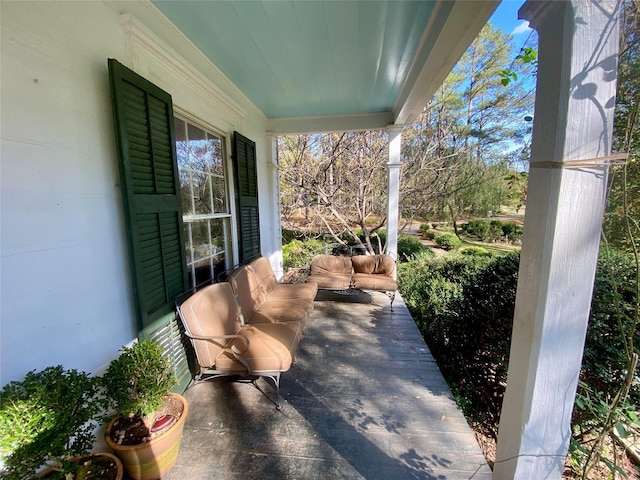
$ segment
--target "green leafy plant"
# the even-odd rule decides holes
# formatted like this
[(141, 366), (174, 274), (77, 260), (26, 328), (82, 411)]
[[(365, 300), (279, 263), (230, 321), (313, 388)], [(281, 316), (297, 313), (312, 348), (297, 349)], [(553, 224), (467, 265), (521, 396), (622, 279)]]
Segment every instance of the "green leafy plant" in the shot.
[(467, 247), (463, 249), (460, 253), (463, 255), (470, 256), (492, 256), (493, 254), (483, 247), (471, 246), (472, 247)]
[(163, 349), (158, 343), (151, 340), (144, 340), (129, 347), (123, 347), (119, 356), (111, 362), (102, 378), (102, 382), (110, 407), (115, 409), (117, 415), (121, 417), (138, 416), (146, 420), (145, 425), (153, 421), (145, 419), (162, 406), (164, 397), (168, 395), (177, 382), (168, 358), (163, 355)]
[(95, 431), (102, 408), (102, 401), (98, 393), (98, 380), (85, 373), (73, 369), (65, 370), (61, 365), (27, 373), (22, 381), (14, 381), (4, 386), (0, 394), (0, 457), (2, 461), (1, 473), (4, 479), (12, 480), (37, 478), (36, 471), (46, 463), (55, 465), (56, 473), (51, 478), (64, 478), (72, 470), (77, 469), (77, 465), (67, 462), (68, 457), (87, 454), (93, 446), (95, 439)]
[(408, 235), (403, 234), (399, 235), (397, 247), (398, 253), (398, 260), (403, 262), (408, 261), (418, 255), (428, 255), (432, 256), (435, 255), (429, 246), (423, 244), (418, 238)]
[(308, 240), (304, 241), (297, 239), (293, 239), (288, 243), (283, 245), (283, 265), (286, 270), (292, 268), (304, 268), (309, 266), (312, 258), (321, 248), (324, 244), (319, 240)]
[(445, 233), (436, 237), (435, 241), (438, 246), (446, 250), (452, 250), (461, 247), (461, 242), (457, 236), (451, 233)]

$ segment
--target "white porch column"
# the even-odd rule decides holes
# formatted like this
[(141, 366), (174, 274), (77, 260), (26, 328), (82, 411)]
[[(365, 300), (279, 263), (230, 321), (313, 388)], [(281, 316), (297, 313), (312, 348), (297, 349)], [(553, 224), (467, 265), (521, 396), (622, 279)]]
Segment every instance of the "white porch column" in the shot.
[(401, 135), (404, 125), (392, 125), (387, 127), (389, 138), (388, 163), (388, 192), (387, 215), (387, 236), (385, 248), (386, 252), (390, 254), (397, 260), (398, 225), (399, 221), (399, 200), (400, 174), (402, 162), (401, 155)]
[(593, 159), (610, 155), (618, 46), (618, 1), (529, 1), (520, 9), (520, 16), (526, 18), (539, 33), (539, 62), (528, 196), (507, 384), (500, 424), (494, 479), (560, 479), (570, 439), (570, 422), (581, 363), (596, 266), (605, 197), (607, 169), (603, 162), (589, 161), (581, 168), (571, 168), (562, 162)]
[[(280, 280), (284, 274), (283, 264), (282, 245), (281, 213), (280, 202), (279, 171), (277, 145), (277, 136), (269, 133), (266, 136), (270, 150), (271, 158), (268, 166), (271, 176), (271, 180), (273, 187), (273, 200), (275, 208), (270, 209), (272, 214), (270, 220), (272, 237), (271, 242), (274, 248), (272, 253), (268, 256), (276, 278)], [(262, 208), (261, 216), (264, 210)]]

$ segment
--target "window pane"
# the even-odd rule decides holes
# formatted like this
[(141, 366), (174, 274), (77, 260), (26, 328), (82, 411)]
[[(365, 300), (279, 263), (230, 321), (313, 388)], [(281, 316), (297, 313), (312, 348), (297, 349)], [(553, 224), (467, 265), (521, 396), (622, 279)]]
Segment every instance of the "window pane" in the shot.
[(227, 213), (226, 196), (225, 181), (223, 177), (213, 176), (212, 179), (212, 188), (214, 207), (214, 211), (217, 213)]
[(204, 171), (206, 170), (208, 165), (207, 158), (207, 154), (208, 148), (206, 138), (206, 133), (201, 129), (190, 124), (188, 124), (187, 132), (188, 130), (188, 167), (195, 170)]
[(209, 175), (201, 171), (194, 171), (192, 177), (192, 184), (194, 195), (195, 209), (195, 213), (200, 215), (213, 214), (211, 194), (211, 180)]
[(192, 215), (194, 210), (193, 207), (193, 198), (191, 190), (190, 171), (188, 170), (179, 170), (180, 186), (182, 210), (183, 215)]
[(188, 155), (187, 146), (186, 127), (186, 123), (178, 118), (174, 118), (174, 122), (176, 139), (176, 148), (178, 168), (181, 169), (187, 167)]
[[(210, 281), (215, 281), (221, 273), (226, 270), (226, 253), (225, 249), (227, 244), (228, 219), (211, 219), (185, 223), (185, 236), (187, 240), (187, 256), (189, 268), (191, 272), (190, 279), (190, 286), (197, 286)], [(191, 246), (188, 245), (191, 240)]]
[(209, 172), (213, 174), (222, 176), (224, 175), (223, 166), (222, 144), (222, 140), (218, 137), (210, 136), (208, 140), (209, 168)]

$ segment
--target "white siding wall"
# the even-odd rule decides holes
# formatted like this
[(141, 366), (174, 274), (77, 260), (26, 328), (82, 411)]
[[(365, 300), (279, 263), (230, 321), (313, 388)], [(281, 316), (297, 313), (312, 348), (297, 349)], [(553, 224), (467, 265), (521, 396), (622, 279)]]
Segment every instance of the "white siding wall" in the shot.
[[(270, 144), (264, 134), (264, 117), (210, 63), (148, 4), (133, 2), (0, 2), (1, 32), (1, 52), (0, 251), (0, 385), (22, 377), (27, 371), (58, 364), (87, 371), (98, 371), (117, 354), (120, 347), (136, 337), (127, 247), (125, 241), (106, 59), (115, 58), (173, 94), (177, 111), (189, 114), (228, 136), (235, 129), (258, 143), (260, 203), (270, 210), (277, 207), (272, 176), (266, 174), (271, 156)], [(269, 252), (278, 250), (270, 226), (262, 222), (263, 248)]]

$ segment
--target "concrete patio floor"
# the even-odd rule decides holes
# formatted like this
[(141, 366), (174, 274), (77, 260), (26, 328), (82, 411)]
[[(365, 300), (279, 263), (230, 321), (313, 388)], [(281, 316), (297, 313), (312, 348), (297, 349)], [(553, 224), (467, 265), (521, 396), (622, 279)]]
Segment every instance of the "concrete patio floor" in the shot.
[(272, 402), (276, 393), (270, 383), (260, 378), (257, 389), (253, 384), (219, 379), (196, 385), (184, 392), (190, 407), (179, 456), (174, 468), (163, 478), (167, 480), (202, 479), (381, 479), (490, 479), (491, 472), (469, 426), (456, 404), (434, 360), (401, 298), (397, 297), (392, 312), (385, 294), (360, 292), (350, 295), (320, 292), (294, 367), (281, 376), (282, 410), (278, 411)]

